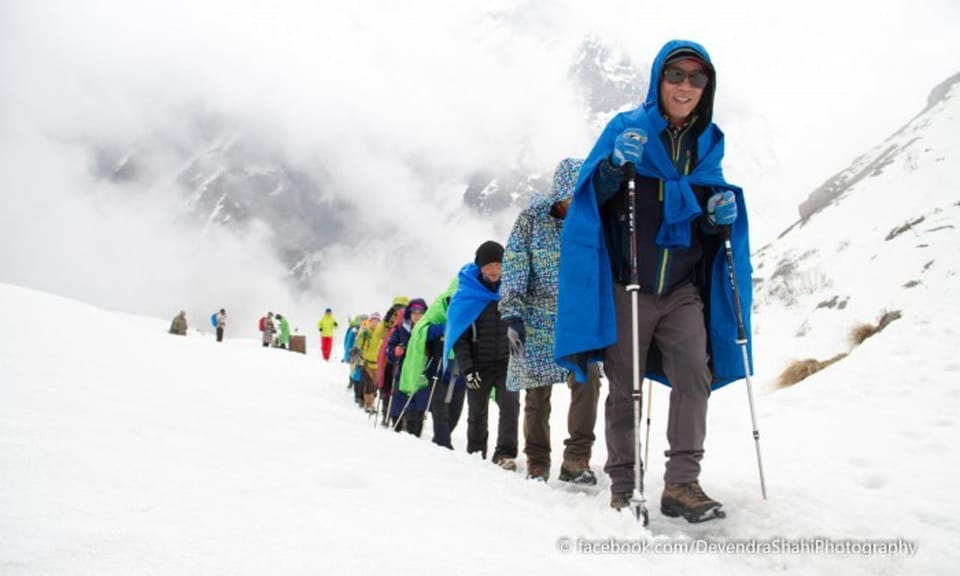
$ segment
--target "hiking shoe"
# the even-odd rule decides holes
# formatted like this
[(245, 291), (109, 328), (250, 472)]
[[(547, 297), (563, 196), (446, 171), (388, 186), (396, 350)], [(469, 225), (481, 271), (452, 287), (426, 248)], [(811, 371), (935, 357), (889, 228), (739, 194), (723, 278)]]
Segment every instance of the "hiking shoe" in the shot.
[(598, 483), (595, 474), (588, 466), (584, 467), (577, 467), (564, 463), (561, 468), (559, 477), (560, 481), (567, 482), (577, 485), (590, 486), (594, 486)]
[(725, 513), (722, 509), (722, 504), (708, 497), (703, 491), (698, 481), (686, 483), (665, 484), (661, 501), (661, 512), (667, 517), (684, 517), (688, 522), (696, 523), (725, 517)]
[(509, 471), (517, 471), (517, 464), (515, 459), (505, 456), (501, 456), (494, 461), (494, 464), (498, 465), (503, 469)]
[(622, 493), (611, 493), (610, 507), (618, 511), (631, 506), (632, 498), (632, 492), (626, 492)]
[(543, 482), (547, 482), (549, 475), (549, 466), (532, 465), (528, 465), (527, 479)]

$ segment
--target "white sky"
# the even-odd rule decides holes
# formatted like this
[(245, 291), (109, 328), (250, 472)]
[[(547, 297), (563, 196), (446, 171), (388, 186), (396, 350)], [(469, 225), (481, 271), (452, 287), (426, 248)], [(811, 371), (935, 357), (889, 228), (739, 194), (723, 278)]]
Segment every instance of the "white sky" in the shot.
[[(399, 291), (431, 298), (490, 234), (505, 241), (509, 225), (449, 214), (461, 190), (436, 188), (436, 174), (455, 176), (477, 168), (511, 164), (524, 152), (546, 169), (563, 156), (584, 156), (593, 142), (566, 76), (575, 49), (588, 33), (627, 51), (644, 70), (664, 41), (677, 36), (698, 40), (711, 51), (720, 75), (716, 119), (728, 136), (727, 175), (750, 193), (755, 239), (767, 239), (792, 221), (798, 199), (919, 112), (931, 87), (960, 69), (960, 5), (954, 2), (802, 2), (792, 7), (770, 2), (686, 2), (681, 11), (670, 3), (602, 2), (309, 2), (10, 2), (0, 3), (0, 174), (6, 225), (0, 233), (0, 278), (82, 297), (121, 309), (158, 313), (186, 306), (198, 313), (243, 301), (251, 318), (267, 307), (339, 308), (378, 307), (392, 288), (319, 284), (318, 302), (294, 302), (283, 286), (283, 268), (268, 257), (261, 234), (240, 238), (215, 230), (199, 232), (178, 225), (170, 185), (159, 186), (139, 199), (116, 201), (117, 193), (89, 179), (84, 146), (94, 142), (133, 142), (159, 130), (175, 129), (177, 109), (195, 102), (234, 117), (302, 165), (322, 166), (335, 184), (334, 193), (362, 199), (365, 226), (405, 225), (411, 254), (397, 258), (382, 241), (355, 248), (331, 266), (331, 277), (361, 277), (365, 266), (386, 262)], [(426, 258), (430, 271), (422, 281), (408, 278)], [(413, 166), (424, 167), (435, 175), (425, 179)], [(249, 305), (251, 294), (265, 304)]]

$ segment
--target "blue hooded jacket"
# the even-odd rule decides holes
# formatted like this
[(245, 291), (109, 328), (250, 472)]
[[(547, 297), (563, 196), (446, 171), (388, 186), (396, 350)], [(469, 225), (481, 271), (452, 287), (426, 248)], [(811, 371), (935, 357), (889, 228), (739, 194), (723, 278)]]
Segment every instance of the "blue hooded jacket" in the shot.
[[(635, 110), (618, 114), (607, 125), (582, 167), (561, 237), (561, 252), (555, 356), (558, 363), (574, 371), (578, 381), (584, 381), (587, 362), (602, 361), (604, 349), (618, 341), (613, 292), (613, 277), (592, 179), (601, 162), (611, 156), (616, 137), (627, 128), (639, 128), (648, 134), (641, 163), (635, 167), (638, 175), (664, 181), (664, 219), (656, 241), (663, 248), (684, 248), (689, 246), (692, 222), (701, 212), (690, 186), (695, 185), (733, 191), (738, 205), (738, 217), (730, 231), (745, 331), (750, 335), (751, 285), (752, 268), (749, 258), (747, 214), (742, 190), (724, 180), (721, 166), (724, 150), (724, 135), (712, 122), (712, 109), (716, 78), (708, 53), (696, 42), (673, 40), (664, 45), (654, 61), (648, 93), (644, 104)], [(668, 126), (659, 109), (660, 80), (667, 57), (678, 50), (693, 50), (708, 64), (711, 79), (696, 112), (700, 131), (697, 139), (698, 163), (689, 175), (678, 173), (659, 136)], [(737, 326), (725, 254), (719, 249), (716, 254), (703, 255), (711, 265), (708, 277), (709, 287), (701, 289), (705, 311), (714, 389), (744, 377), (744, 366), (737, 338)], [(648, 363), (646, 376), (669, 385), (666, 377), (655, 363)], [(752, 356), (748, 341), (748, 356)]]

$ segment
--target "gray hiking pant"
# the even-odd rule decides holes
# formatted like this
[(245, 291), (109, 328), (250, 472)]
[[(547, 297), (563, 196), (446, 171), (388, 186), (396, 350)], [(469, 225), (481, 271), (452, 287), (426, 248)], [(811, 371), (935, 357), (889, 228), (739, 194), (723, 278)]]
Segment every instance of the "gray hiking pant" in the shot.
[[(671, 384), (667, 436), (669, 447), (664, 478), (666, 483), (682, 483), (698, 480), (706, 430), (706, 415), (711, 383), (702, 302), (694, 284), (686, 284), (677, 287), (664, 297), (640, 293), (638, 299), (640, 375), (644, 375), (648, 350), (654, 341), (662, 354), (664, 372)], [(611, 478), (611, 493), (623, 493), (633, 491), (635, 482), (634, 455), (634, 403), (631, 396), (632, 382), (632, 345), (631, 296), (622, 285), (614, 283), (614, 294), (619, 340), (604, 351), (604, 371), (611, 384), (605, 407), (608, 458), (604, 470)]]
[[(578, 469), (589, 466), (595, 436), (594, 432), (597, 416), (597, 409), (599, 393), (599, 367), (595, 364), (591, 364), (588, 370), (586, 383), (577, 384), (571, 374), (566, 381), (571, 391), (571, 401), (567, 417), (568, 438), (564, 442), (564, 462), (579, 464), (574, 468)], [(550, 467), (551, 441), (550, 424), (552, 385), (525, 390), (524, 417), (524, 433), (525, 441), (524, 452), (529, 464), (545, 467)]]

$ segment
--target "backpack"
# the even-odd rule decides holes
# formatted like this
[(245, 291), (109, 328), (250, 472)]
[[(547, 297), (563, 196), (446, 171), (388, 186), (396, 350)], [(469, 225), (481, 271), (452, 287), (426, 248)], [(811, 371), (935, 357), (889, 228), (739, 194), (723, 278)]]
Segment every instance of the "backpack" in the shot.
[(210, 319), (213, 327), (217, 327), (217, 319), (218, 313), (213, 313), (215, 314), (212, 314)]
[(265, 322), (266, 318), (262, 316), (259, 320), (259, 331), (263, 332), (265, 329)]

